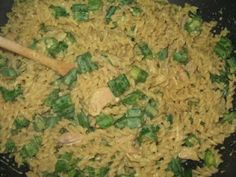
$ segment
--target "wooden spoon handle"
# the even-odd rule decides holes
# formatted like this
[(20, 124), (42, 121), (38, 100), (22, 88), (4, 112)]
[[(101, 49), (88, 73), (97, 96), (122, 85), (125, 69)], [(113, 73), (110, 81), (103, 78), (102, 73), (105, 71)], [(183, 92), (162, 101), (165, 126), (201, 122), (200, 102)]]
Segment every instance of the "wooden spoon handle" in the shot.
[(71, 63), (63, 63), (65, 62), (55, 60), (40, 54), (28, 48), (22, 46), (18, 44), (17, 43), (0, 36), (0, 47), (15, 53), (38, 62), (52, 69), (62, 75), (64, 75), (73, 68), (75, 67), (75, 65)]

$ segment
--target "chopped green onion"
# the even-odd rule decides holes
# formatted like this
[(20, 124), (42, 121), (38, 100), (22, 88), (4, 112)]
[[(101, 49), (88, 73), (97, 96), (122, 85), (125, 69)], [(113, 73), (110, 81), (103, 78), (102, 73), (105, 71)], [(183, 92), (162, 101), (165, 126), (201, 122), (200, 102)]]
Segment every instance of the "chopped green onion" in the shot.
[(161, 61), (164, 61), (168, 56), (168, 48), (164, 48), (162, 49), (156, 54), (158, 59)]
[(68, 46), (64, 41), (59, 41), (53, 37), (49, 37), (51, 38), (47, 38), (44, 40), (45, 46), (46, 44), (46, 49), (49, 55), (55, 58), (59, 53), (64, 52), (67, 50)]
[(67, 86), (71, 86), (77, 79), (77, 69), (73, 69), (69, 71), (63, 78), (64, 85), (65, 83)]
[(33, 127), (36, 132), (42, 132), (47, 129), (47, 123), (45, 118), (41, 116), (36, 116), (33, 121)]
[(5, 88), (0, 86), (0, 91), (2, 94), (3, 99), (7, 102), (10, 102), (15, 101), (18, 96), (22, 95), (23, 91), (20, 85), (16, 85), (18, 86), (12, 90), (9, 90)]
[(202, 29), (203, 19), (199, 16), (190, 11), (189, 13), (189, 17), (187, 21), (184, 26), (185, 29), (189, 34), (194, 35), (199, 35), (201, 33)]
[(195, 146), (193, 145), (199, 144), (199, 140), (196, 136), (196, 135), (192, 133), (188, 133), (190, 134), (187, 134), (185, 139), (184, 140), (184, 146), (191, 147)]
[(17, 134), (21, 129), (26, 128), (30, 125), (30, 121), (27, 119), (23, 117), (18, 117), (20, 118), (17, 118), (14, 120), (13, 127), (11, 131), (13, 134)]
[(159, 126), (150, 125), (146, 125), (142, 127), (139, 133), (139, 135), (137, 139), (138, 143), (141, 144), (144, 138), (147, 138), (155, 142), (157, 142), (158, 138), (157, 137), (157, 132), (158, 132), (160, 128)]
[(115, 6), (110, 6), (108, 10), (107, 11), (105, 18), (106, 23), (108, 23), (113, 20), (111, 19), (112, 17), (115, 13), (117, 9), (117, 7)]
[(47, 106), (51, 107), (55, 101), (59, 98), (59, 89), (56, 89), (52, 91), (44, 101), (44, 104)]
[(180, 160), (177, 156), (177, 158), (174, 158), (169, 162), (167, 170), (172, 172), (175, 175), (172, 177), (192, 177), (192, 169), (188, 169), (185, 167), (183, 165), (181, 161), (181, 158)]
[(5, 77), (12, 78), (12, 79), (16, 78), (18, 74), (17, 73), (15, 70), (15, 69), (7, 67), (2, 67), (4, 68), (0, 68), (0, 72), (2, 76), (3, 75)]
[(98, 69), (98, 67), (97, 63), (93, 62), (92, 60), (92, 56), (90, 52), (85, 52), (87, 53), (83, 53), (82, 55), (77, 56), (76, 60), (78, 68), (78, 72), (81, 74), (89, 72), (91, 72)]
[(120, 129), (127, 127), (131, 129), (138, 128), (142, 126), (143, 122), (143, 112), (140, 108), (136, 107), (129, 109), (128, 110), (124, 116), (119, 119), (115, 122), (115, 127), (119, 128)]
[(61, 120), (60, 117), (52, 115), (47, 115), (49, 116), (45, 117), (47, 126), (47, 128), (52, 128)]
[(233, 57), (227, 60), (228, 67), (229, 66), (231, 74), (232, 73), (236, 73), (236, 58), (234, 57)]
[(154, 99), (150, 99), (147, 104), (145, 109), (145, 113), (148, 117), (153, 118), (158, 114), (157, 105), (157, 104)]
[(144, 42), (141, 42), (137, 44), (139, 50), (144, 59), (152, 59), (153, 57), (153, 53), (151, 49), (149, 48), (148, 44)]
[(224, 114), (222, 120), (221, 118), (220, 122), (225, 123), (227, 122), (228, 123), (232, 124), (232, 122), (235, 118), (236, 120), (236, 111), (231, 112), (227, 113)]
[(55, 168), (55, 173), (67, 173), (75, 169), (79, 160), (78, 158), (73, 157), (73, 154), (71, 153), (66, 152), (66, 153), (60, 155), (56, 163)]
[(111, 116), (104, 114), (100, 114), (100, 115), (96, 117), (96, 123), (99, 127), (104, 129), (110, 127), (113, 123), (113, 118)]
[(214, 48), (214, 51), (220, 58), (225, 59), (229, 57), (230, 57), (231, 54), (233, 50), (233, 46), (231, 41), (226, 37), (221, 37), (219, 41), (217, 43)]
[(210, 78), (213, 84), (214, 83), (216, 82), (217, 83), (225, 83), (229, 82), (228, 76), (226, 72), (224, 71), (220, 71), (220, 74), (219, 75), (213, 74), (210, 73)]
[(172, 126), (173, 122), (173, 115), (172, 114), (168, 114), (165, 118), (166, 118), (166, 121), (170, 123)]
[(70, 119), (74, 117), (75, 110), (74, 105), (71, 100), (70, 95), (65, 95), (61, 96), (57, 99), (55, 101), (52, 106), (53, 111), (60, 117), (65, 117)]
[(174, 61), (178, 62), (178, 63), (186, 65), (189, 61), (188, 56), (188, 52), (186, 48), (184, 48), (179, 51), (175, 51), (175, 54), (174, 52), (173, 57)]
[(204, 159), (203, 159), (206, 166), (209, 167), (213, 166), (216, 167), (216, 162), (215, 155), (212, 150), (208, 149), (207, 149), (204, 154)]
[(50, 4), (49, 9), (51, 9), (52, 13), (53, 16), (57, 19), (60, 17), (65, 17), (69, 15), (69, 14), (64, 7), (60, 6), (57, 6), (51, 5)]
[(120, 75), (113, 79), (108, 82), (108, 86), (112, 92), (114, 96), (118, 97), (119, 96), (123, 94), (130, 86), (130, 84), (125, 74), (120, 74)]
[(134, 91), (126, 96), (121, 102), (125, 105), (136, 105), (138, 101), (146, 98), (146, 95), (142, 92), (139, 90), (135, 90), (137, 91)]
[(101, 9), (103, 4), (102, 0), (88, 0), (88, 4), (89, 10), (93, 11), (100, 10)]
[(90, 128), (90, 121), (87, 115), (82, 111), (78, 114), (77, 119), (78, 123), (84, 128), (88, 128), (86, 129)]
[(23, 159), (25, 159), (32, 158), (37, 155), (38, 152), (42, 143), (42, 138), (39, 136), (34, 136), (30, 141), (29, 143), (24, 145), (20, 151), (20, 154)]
[(8, 153), (12, 153), (16, 151), (16, 146), (15, 142), (11, 139), (8, 139), (5, 145), (5, 151)]
[(133, 66), (130, 72), (131, 77), (134, 79), (136, 84), (138, 83), (142, 83), (145, 82), (149, 74), (144, 70), (136, 66)]
[(72, 44), (76, 42), (76, 40), (74, 36), (71, 32), (66, 32), (66, 36), (64, 40), (67, 42), (70, 42)]
[(72, 12), (73, 12), (73, 16), (74, 20), (78, 21), (76, 22), (88, 21), (89, 19), (89, 6), (86, 4), (73, 4), (71, 8)]
[(136, 6), (130, 8), (130, 12), (131, 12), (133, 16), (139, 16), (143, 11), (140, 7)]
[(213, 74), (210, 73), (210, 78), (212, 83), (224, 84), (224, 87), (222, 91), (223, 92), (223, 96), (226, 97), (228, 95), (229, 87), (229, 81), (228, 74), (227, 72), (222, 70), (219, 75)]

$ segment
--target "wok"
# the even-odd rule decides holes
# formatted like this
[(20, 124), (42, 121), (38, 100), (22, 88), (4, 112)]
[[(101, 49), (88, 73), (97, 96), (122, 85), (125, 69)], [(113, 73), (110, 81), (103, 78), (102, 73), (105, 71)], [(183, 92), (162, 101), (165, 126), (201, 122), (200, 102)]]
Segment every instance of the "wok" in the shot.
[[(184, 3), (188, 3), (197, 6), (199, 9), (199, 13), (205, 21), (209, 21), (214, 20), (218, 21), (218, 24), (212, 32), (217, 34), (222, 28), (227, 27), (230, 32), (229, 37), (232, 41), (235, 48), (236, 48), (236, 1), (234, 0), (174, 0), (168, 0), (171, 2), (179, 5), (183, 5)], [(217, 147), (222, 155), (224, 161), (219, 167), (219, 172), (211, 177), (236, 177), (236, 132), (229, 137), (225, 139), (224, 143)], [(0, 154), (0, 177), (25, 177), (25, 174), (29, 169), (27, 164), (18, 167), (14, 160), (14, 157), (11, 157), (7, 154)], [(7, 21), (6, 13), (10, 11), (14, 0), (0, 0), (0, 26), (4, 25)], [(234, 109), (236, 109), (236, 93), (234, 99)], [(236, 55), (236, 51), (234, 51), (234, 55)], [(190, 163), (188, 165), (195, 165)], [(220, 10), (223, 13), (219, 13)]]

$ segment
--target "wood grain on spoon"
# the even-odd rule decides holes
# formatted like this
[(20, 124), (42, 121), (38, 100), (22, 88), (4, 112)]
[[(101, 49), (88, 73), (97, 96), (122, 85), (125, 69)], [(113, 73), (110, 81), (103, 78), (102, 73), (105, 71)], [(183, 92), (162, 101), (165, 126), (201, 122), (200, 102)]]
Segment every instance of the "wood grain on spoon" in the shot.
[(48, 67), (57, 72), (61, 75), (66, 75), (71, 69), (75, 67), (75, 64), (71, 63), (67, 63), (60, 61), (55, 60), (43, 55), (36, 52), (35, 51), (28, 48), (22, 46), (13, 41), (12, 41), (0, 36), (0, 47), (7, 50), (22, 56), (40, 63)]

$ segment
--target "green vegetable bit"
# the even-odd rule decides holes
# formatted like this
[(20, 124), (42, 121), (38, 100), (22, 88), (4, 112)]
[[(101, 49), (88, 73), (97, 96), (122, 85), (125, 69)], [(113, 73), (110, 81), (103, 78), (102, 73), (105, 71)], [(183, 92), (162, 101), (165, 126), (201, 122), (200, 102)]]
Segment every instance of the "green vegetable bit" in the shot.
[(58, 89), (56, 89), (52, 91), (44, 101), (44, 104), (47, 106), (51, 107), (55, 101), (59, 98), (59, 94), (60, 90)]
[(30, 125), (30, 121), (27, 119), (23, 117), (19, 117), (15, 119), (13, 125), (12, 130), (11, 128), (11, 133), (16, 134), (19, 132), (20, 132), (21, 129), (26, 128)]
[(0, 91), (4, 100), (7, 102), (11, 102), (16, 100), (17, 97), (23, 94), (23, 91), (20, 85), (16, 85), (18, 86), (12, 90), (9, 90), (5, 88), (0, 86)]
[(224, 86), (223, 91), (222, 89), (223, 95), (225, 98), (228, 94), (229, 88), (229, 82), (228, 73), (225, 71), (221, 70), (219, 74), (220, 75), (215, 74), (211, 74), (210, 72), (210, 78), (212, 83), (214, 83), (223, 84)]
[(88, 4), (89, 10), (93, 11), (100, 10), (101, 9), (103, 4), (102, 0), (88, 0)]
[(52, 107), (53, 111), (60, 117), (65, 117), (70, 119), (74, 117), (75, 110), (74, 105), (72, 102), (70, 95), (64, 95), (62, 96), (61, 96), (57, 99), (56, 100), (53, 104)]
[(173, 60), (181, 64), (182, 64), (186, 65), (189, 61), (188, 56), (188, 52), (186, 48), (184, 48), (178, 51), (174, 51), (176, 52), (173, 54)]
[(141, 55), (143, 55), (143, 58), (146, 59), (152, 59), (153, 57), (153, 53), (151, 49), (149, 48), (148, 44), (144, 42), (141, 42), (137, 44), (139, 50)]
[(5, 152), (10, 153), (12, 153), (16, 151), (16, 147), (15, 143), (12, 139), (8, 139), (5, 145)]
[(106, 23), (108, 23), (112, 21), (112, 17), (115, 13), (117, 11), (117, 7), (115, 6), (110, 6), (107, 11), (106, 16), (105, 14), (105, 19)]
[(113, 79), (108, 82), (108, 86), (112, 92), (114, 96), (118, 97), (124, 93), (130, 86), (130, 84), (125, 74), (120, 74), (120, 75)]
[(187, 134), (185, 139), (184, 140), (184, 146), (191, 147), (193, 147), (195, 145), (200, 143), (200, 142), (196, 135), (192, 133), (188, 133), (190, 134)]
[(172, 126), (173, 122), (173, 115), (172, 114), (168, 114), (165, 118), (167, 122), (169, 122)]
[(157, 105), (156, 101), (154, 99), (150, 99), (147, 104), (145, 110), (146, 117), (147, 116), (151, 118), (153, 118), (158, 114)]
[(71, 8), (72, 12), (73, 12), (73, 16), (74, 20), (78, 21), (76, 22), (88, 21), (89, 19), (89, 6), (86, 4), (73, 4)]
[(33, 127), (35, 131), (40, 132), (41, 132), (47, 129), (47, 123), (45, 118), (41, 116), (36, 116), (33, 121)]
[(169, 162), (167, 170), (172, 172), (175, 175), (172, 177), (192, 177), (192, 169), (187, 169), (182, 165), (181, 161), (178, 157), (173, 159)]
[(8, 59), (7, 58), (0, 55), (0, 68), (7, 66), (8, 62)]
[(90, 121), (87, 115), (82, 111), (78, 114), (76, 121), (77, 120), (78, 123), (84, 128), (85, 128), (89, 129), (90, 127)]
[(233, 57), (227, 60), (228, 67), (229, 66), (231, 74), (232, 73), (236, 73), (236, 58), (234, 57)]
[(30, 141), (29, 143), (24, 145), (20, 151), (20, 154), (23, 159), (25, 159), (32, 158), (37, 155), (38, 152), (42, 143), (42, 138), (39, 136), (34, 136)]
[(143, 11), (140, 7), (136, 6), (130, 8), (130, 12), (131, 12), (133, 16), (139, 16)]
[(147, 72), (144, 70), (136, 66), (133, 66), (130, 72), (129, 72), (131, 76), (135, 81), (136, 85), (138, 83), (144, 83), (149, 75), (148, 72)]
[(214, 51), (220, 58), (225, 59), (229, 58), (233, 50), (233, 46), (231, 41), (226, 37), (221, 37), (219, 41), (217, 43), (214, 48)]
[(157, 58), (161, 61), (164, 61), (168, 56), (168, 48), (164, 48), (162, 49), (156, 54)]
[(231, 112), (227, 113), (224, 114), (222, 119), (219, 121), (222, 123), (227, 123), (225, 122), (232, 124), (233, 120), (236, 119), (236, 111)]
[(71, 43), (72, 44), (76, 42), (76, 40), (74, 36), (71, 32), (66, 32), (66, 36), (64, 40), (67, 42)]
[(0, 72), (2, 76), (9, 78), (14, 79), (16, 78), (18, 74), (17, 74), (16, 70), (10, 67), (2, 67), (4, 68), (0, 68)]
[(104, 114), (100, 114), (100, 115), (96, 117), (96, 123), (100, 128), (104, 129), (110, 127), (113, 123), (113, 118), (111, 116)]
[(65, 17), (69, 15), (69, 14), (64, 7), (60, 6), (58, 6), (50, 5), (49, 8), (52, 12), (52, 15), (57, 19), (60, 17)]
[(54, 89), (44, 101), (44, 103), (46, 106), (51, 107), (54, 112), (59, 118), (64, 117), (70, 119), (74, 117), (75, 110), (74, 105), (71, 100), (70, 95), (66, 94), (66, 95), (59, 96), (59, 92), (61, 92), (57, 89)]
[(55, 168), (55, 173), (67, 173), (71, 171), (75, 170), (76, 167), (78, 162), (79, 162), (79, 159), (72, 156), (74, 155), (71, 153), (66, 152), (66, 153), (60, 155), (56, 163)]
[(208, 149), (207, 149), (204, 154), (204, 159), (203, 159), (206, 166), (209, 167), (213, 166), (216, 167), (216, 162), (215, 155), (212, 150)]
[(139, 90), (136, 90), (129, 94), (123, 99), (122, 100), (121, 102), (125, 105), (137, 105), (138, 101), (141, 100), (146, 99), (147, 97), (144, 93)]
[(115, 122), (115, 126), (120, 129), (127, 127), (131, 129), (138, 128), (142, 126), (143, 122), (143, 112), (140, 108), (136, 107), (129, 109), (126, 114)]
[(78, 69), (78, 71), (81, 75), (82, 74), (89, 72), (91, 72), (98, 69), (98, 67), (97, 63), (93, 62), (92, 60), (92, 56), (90, 52), (85, 52), (87, 53), (83, 53), (82, 55), (77, 56), (76, 60)]
[(73, 84), (77, 79), (77, 69), (73, 69), (69, 71), (63, 78), (64, 85), (65, 84), (68, 86), (72, 86)]
[(201, 17), (194, 13), (190, 11), (189, 13), (189, 17), (187, 21), (184, 26), (185, 29), (189, 34), (194, 35), (199, 35), (201, 33), (202, 29), (203, 19)]
[(65, 52), (67, 50), (68, 46), (64, 41), (59, 41), (53, 37), (48, 37), (50, 38), (46, 38), (44, 41), (45, 45), (46, 45), (46, 49), (49, 55), (55, 58), (56, 56), (62, 52)]
[(145, 137), (146, 138), (147, 138), (155, 142), (157, 142), (158, 138), (157, 136), (157, 132), (158, 132), (160, 128), (159, 126), (150, 125), (146, 125), (142, 127), (139, 133), (139, 135), (137, 139), (138, 143), (141, 144)]

